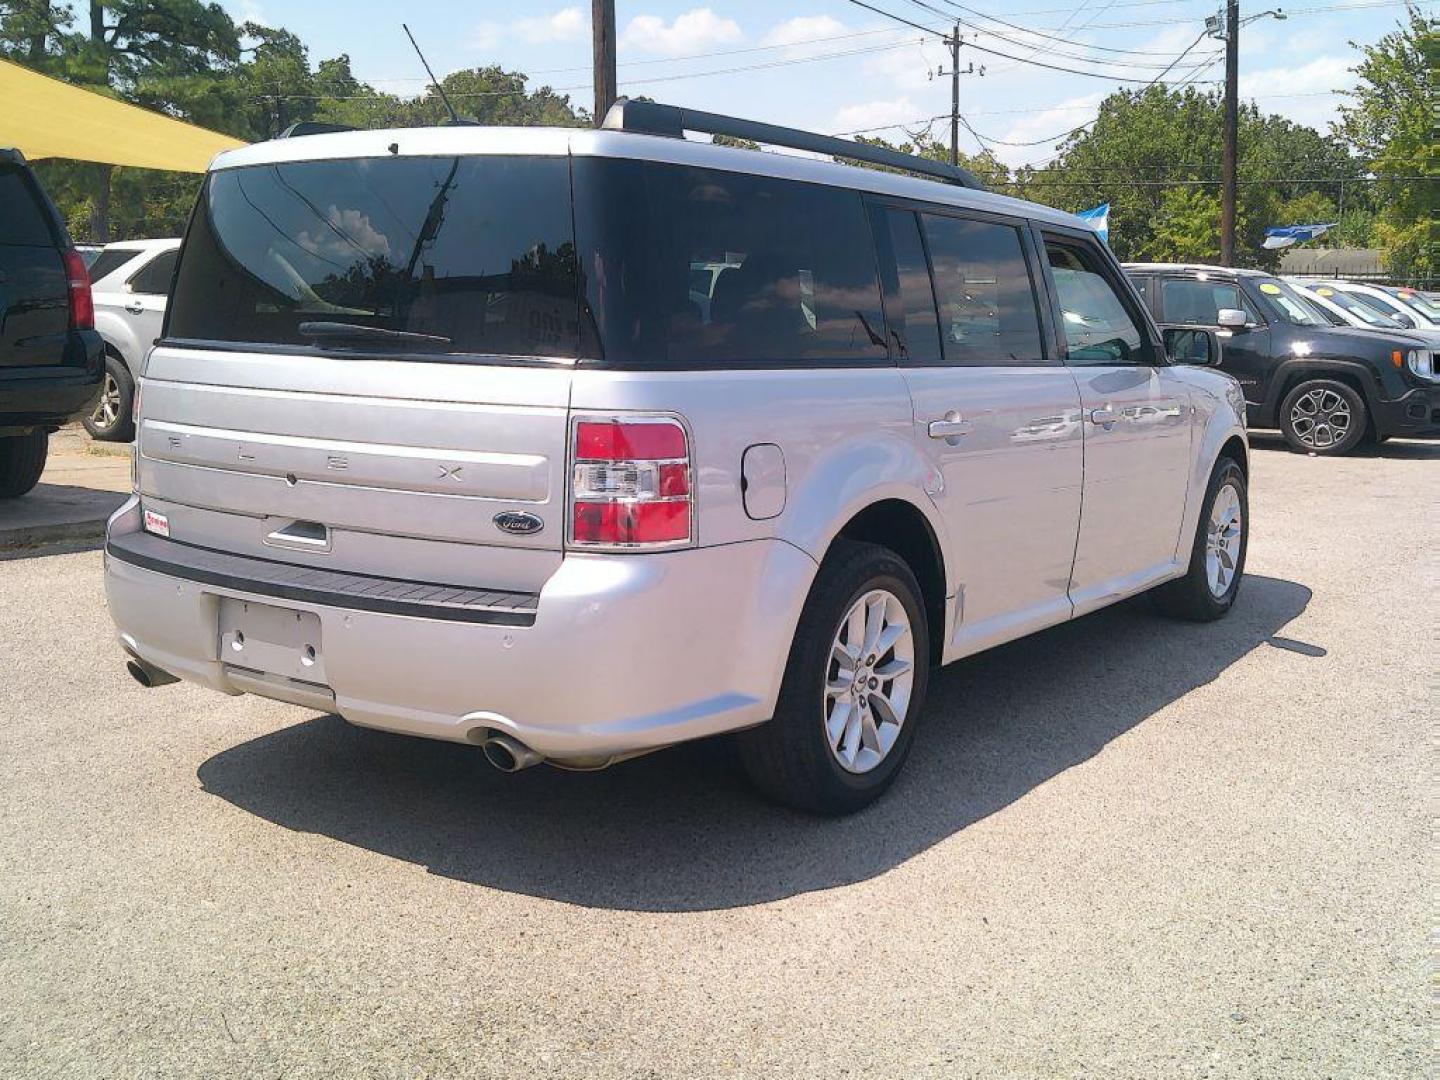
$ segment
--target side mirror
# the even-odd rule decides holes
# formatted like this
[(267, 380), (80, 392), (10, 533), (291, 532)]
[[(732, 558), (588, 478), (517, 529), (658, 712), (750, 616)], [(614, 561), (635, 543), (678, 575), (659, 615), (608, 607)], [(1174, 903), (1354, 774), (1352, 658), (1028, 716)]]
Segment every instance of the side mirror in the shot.
[(1247, 314), (1242, 309), (1222, 308), (1218, 310), (1217, 321), (1220, 327), (1229, 329), (1244, 328), (1249, 322)]
[(1173, 363), (1207, 366), (1219, 366), (1222, 357), (1220, 340), (1214, 331), (1205, 328), (1183, 327), (1172, 327), (1162, 330), (1166, 352)]

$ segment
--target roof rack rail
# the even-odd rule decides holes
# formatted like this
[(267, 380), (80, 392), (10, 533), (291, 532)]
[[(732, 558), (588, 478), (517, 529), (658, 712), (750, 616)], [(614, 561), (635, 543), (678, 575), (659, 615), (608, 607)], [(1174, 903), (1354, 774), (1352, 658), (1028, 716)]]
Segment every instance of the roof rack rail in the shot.
[(983, 191), (984, 187), (973, 174), (960, 167), (880, 147), (791, 128), (681, 107), (621, 97), (611, 106), (601, 126), (605, 129), (681, 138), (686, 130), (747, 140), (890, 167), (955, 185)]
[(312, 135), (356, 131), (353, 126), (315, 121), (300, 121), (290, 125), (278, 134), (276, 138), (280, 139)]

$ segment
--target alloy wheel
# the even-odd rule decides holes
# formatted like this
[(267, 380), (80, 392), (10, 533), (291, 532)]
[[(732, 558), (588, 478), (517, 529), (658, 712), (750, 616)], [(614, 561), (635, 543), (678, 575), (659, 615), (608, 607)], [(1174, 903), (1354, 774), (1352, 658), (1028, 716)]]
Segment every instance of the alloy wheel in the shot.
[(96, 428), (107, 431), (115, 426), (121, 413), (122, 399), (120, 387), (113, 375), (107, 371), (104, 378), (101, 396), (91, 416), (91, 422)]
[(1211, 593), (1217, 600), (1223, 598), (1232, 586), (1239, 560), (1243, 527), (1241, 499), (1235, 485), (1227, 483), (1218, 490), (1213, 501), (1206, 533), (1205, 555), (1207, 584)]
[(1342, 395), (1327, 387), (1320, 387), (1309, 391), (1296, 400), (1291, 409), (1290, 422), (1296, 437), (1302, 444), (1313, 449), (1327, 449), (1342, 441), (1350, 431), (1353, 417), (1349, 404)]
[(831, 753), (842, 768), (851, 773), (867, 773), (881, 764), (896, 743), (909, 710), (914, 679), (914, 639), (908, 613), (898, 597), (883, 588), (866, 592), (853, 604), (836, 631), (827, 670), (823, 708), (823, 720)]

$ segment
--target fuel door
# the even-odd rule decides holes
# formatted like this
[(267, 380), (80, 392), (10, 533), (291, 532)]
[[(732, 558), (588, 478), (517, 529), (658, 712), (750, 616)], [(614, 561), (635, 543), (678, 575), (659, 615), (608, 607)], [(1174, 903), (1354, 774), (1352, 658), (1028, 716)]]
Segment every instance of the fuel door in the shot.
[(783, 453), (778, 445), (771, 443), (753, 444), (745, 450), (742, 461), (742, 491), (746, 513), (753, 520), (764, 520), (776, 517), (783, 511), (786, 501), (786, 477)]

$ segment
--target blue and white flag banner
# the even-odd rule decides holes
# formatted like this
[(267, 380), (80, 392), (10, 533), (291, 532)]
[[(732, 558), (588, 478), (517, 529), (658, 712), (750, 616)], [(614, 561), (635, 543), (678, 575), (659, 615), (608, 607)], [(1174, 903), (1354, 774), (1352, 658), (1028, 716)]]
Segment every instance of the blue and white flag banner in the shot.
[(1103, 241), (1108, 242), (1108, 229), (1110, 205), (1108, 202), (1091, 209), (1079, 212), (1075, 216), (1087, 222), (1096, 231)]
[(1265, 230), (1264, 248), (1273, 250), (1285, 248), (1297, 243), (1316, 239), (1330, 229), (1335, 227), (1336, 223), (1297, 225), (1278, 227), (1270, 227)]

